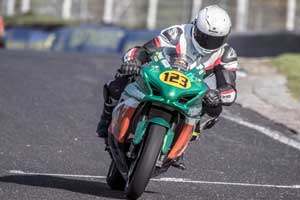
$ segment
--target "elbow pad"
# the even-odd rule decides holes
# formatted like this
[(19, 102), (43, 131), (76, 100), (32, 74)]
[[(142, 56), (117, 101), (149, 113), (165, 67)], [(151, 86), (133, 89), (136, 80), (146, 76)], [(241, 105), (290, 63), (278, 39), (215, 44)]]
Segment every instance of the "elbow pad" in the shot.
[(221, 69), (216, 72), (217, 83), (217, 87), (220, 92), (222, 103), (223, 105), (228, 106), (234, 103), (237, 97), (237, 92), (235, 87), (236, 85), (235, 81), (236, 79), (236, 73), (225, 69)]
[(235, 101), (237, 97), (237, 93), (236, 89), (232, 87), (229, 84), (228, 86), (223, 88), (219, 88), (222, 104), (223, 105), (228, 106), (232, 105)]
[(127, 51), (123, 57), (123, 63), (131, 62), (135, 62), (136, 64), (140, 66), (150, 61), (150, 56), (143, 47), (135, 47)]

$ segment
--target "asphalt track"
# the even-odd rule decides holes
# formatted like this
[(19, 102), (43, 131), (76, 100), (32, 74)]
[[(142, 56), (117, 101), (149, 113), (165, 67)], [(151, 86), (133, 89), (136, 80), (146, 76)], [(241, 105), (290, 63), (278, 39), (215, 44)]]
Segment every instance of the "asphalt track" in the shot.
[[(27, 200), (114, 199), (124, 199), (123, 193), (110, 190), (105, 183), (104, 177), (108, 169), (109, 157), (103, 150), (103, 142), (95, 135), (95, 128), (100, 113), (101, 91), (100, 85), (109, 79), (119, 64), (119, 57), (110, 55), (104, 56), (85, 56), (77, 54), (64, 54), (40, 52), (0, 51), (0, 199), (9, 200), (14, 199)], [(184, 172), (174, 169), (152, 181), (141, 199), (231, 199), (268, 199), (275, 200), (279, 199), (290, 200), (300, 199), (300, 151), (294, 148), (276, 141), (256, 130), (222, 117), (222, 121), (212, 129), (203, 133), (200, 141), (191, 144), (185, 156), (185, 161), (188, 169)], [(239, 118), (260, 126), (288, 135), (290, 131), (253, 112), (235, 105), (225, 111)]]

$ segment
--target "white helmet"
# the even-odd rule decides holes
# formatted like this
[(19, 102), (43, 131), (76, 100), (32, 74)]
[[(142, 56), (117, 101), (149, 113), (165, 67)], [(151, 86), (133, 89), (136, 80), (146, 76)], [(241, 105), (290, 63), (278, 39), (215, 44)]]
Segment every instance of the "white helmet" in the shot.
[(194, 24), (192, 40), (195, 47), (199, 52), (209, 53), (217, 50), (225, 43), (228, 36), (231, 30), (231, 21), (229, 16), (226, 11), (217, 5), (213, 5), (204, 8), (200, 10), (198, 15), (194, 22)]

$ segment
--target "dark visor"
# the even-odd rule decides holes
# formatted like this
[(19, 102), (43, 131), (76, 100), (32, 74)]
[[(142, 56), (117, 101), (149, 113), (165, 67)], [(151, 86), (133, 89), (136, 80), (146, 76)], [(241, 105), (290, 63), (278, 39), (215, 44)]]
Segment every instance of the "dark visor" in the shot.
[(226, 41), (227, 37), (227, 34), (226, 36), (222, 36), (220, 37), (208, 35), (202, 32), (197, 28), (195, 26), (194, 37), (195, 39), (202, 48), (212, 50), (217, 49), (223, 45)]

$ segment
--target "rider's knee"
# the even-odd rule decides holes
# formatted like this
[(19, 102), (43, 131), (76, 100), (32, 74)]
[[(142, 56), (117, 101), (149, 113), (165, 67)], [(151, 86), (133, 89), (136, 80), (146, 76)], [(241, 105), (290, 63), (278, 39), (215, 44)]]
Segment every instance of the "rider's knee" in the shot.
[(109, 82), (104, 85), (103, 94), (105, 100), (109, 98), (109, 97), (115, 99), (120, 99), (121, 95), (121, 94), (124, 90), (129, 81), (128, 77), (119, 77)]
[(203, 109), (203, 114), (206, 114), (211, 117), (215, 118), (219, 117), (220, 113), (221, 115), (222, 109), (222, 105), (220, 105), (216, 107), (212, 107), (206, 106), (204, 104)]

